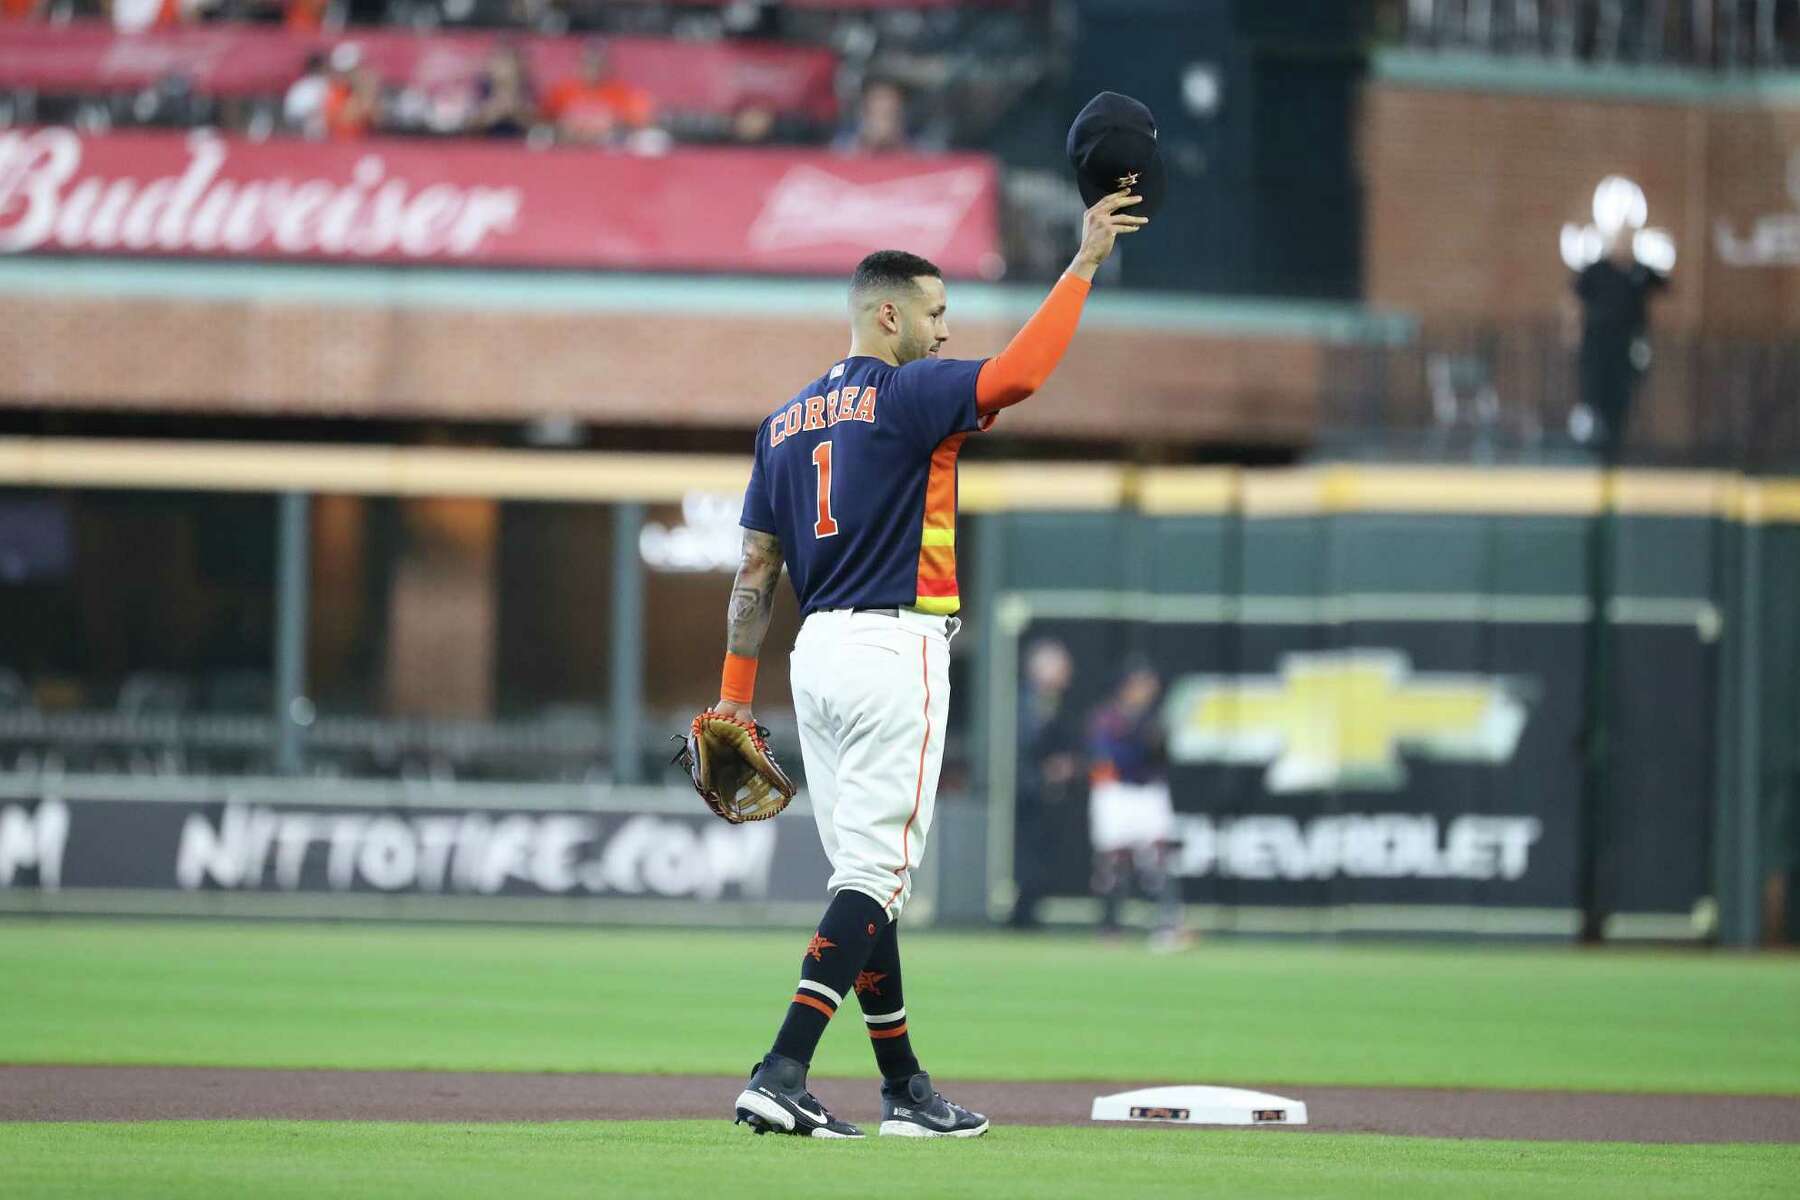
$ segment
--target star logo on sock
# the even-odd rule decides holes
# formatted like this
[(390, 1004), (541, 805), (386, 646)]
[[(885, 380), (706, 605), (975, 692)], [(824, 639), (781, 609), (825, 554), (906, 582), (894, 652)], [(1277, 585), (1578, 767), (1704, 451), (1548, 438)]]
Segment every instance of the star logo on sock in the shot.
[(865, 970), (858, 973), (852, 989), (859, 994), (882, 995), (878, 985), (880, 981), (886, 978), (886, 973)]
[(836, 943), (831, 942), (816, 931), (804, 952), (815, 961), (822, 962), (822, 955), (824, 950), (836, 947)]

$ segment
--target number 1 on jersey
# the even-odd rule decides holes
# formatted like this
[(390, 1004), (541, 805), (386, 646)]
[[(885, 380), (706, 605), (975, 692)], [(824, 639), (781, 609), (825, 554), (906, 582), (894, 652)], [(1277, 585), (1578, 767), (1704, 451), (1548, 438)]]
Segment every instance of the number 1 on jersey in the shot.
[(814, 530), (816, 539), (836, 535), (839, 526), (831, 514), (832, 442), (826, 441), (820, 443), (813, 452), (812, 461), (815, 466), (818, 486), (817, 515)]

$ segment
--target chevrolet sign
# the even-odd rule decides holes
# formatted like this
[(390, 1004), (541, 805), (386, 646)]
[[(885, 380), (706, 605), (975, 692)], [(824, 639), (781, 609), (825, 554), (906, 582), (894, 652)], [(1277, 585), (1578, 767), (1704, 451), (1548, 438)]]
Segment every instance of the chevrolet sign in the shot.
[(1409, 659), (1398, 651), (1361, 649), (1284, 655), (1278, 676), (1189, 676), (1174, 683), (1166, 709), (1170, 757), (1175, 761), (1268, 764), (1266, 784), (1272, 794), (1336, 788), (1397, 789), (1405, 780), (1401, 752), (1442, 760), (1497, 764), (1511, 760), (1527, 719), (1525, 699), (1516, 681), (1468, 674), (1411, 673)]

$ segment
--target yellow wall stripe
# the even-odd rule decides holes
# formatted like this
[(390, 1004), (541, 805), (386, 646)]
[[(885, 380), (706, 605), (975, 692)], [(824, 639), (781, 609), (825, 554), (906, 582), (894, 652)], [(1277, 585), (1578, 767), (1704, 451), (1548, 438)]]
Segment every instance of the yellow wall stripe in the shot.
[[(1223, 515), (1241, 510), (1252, 518), (1386, 512), (1580, 516), (1598, 512), (1605, 496), (1622, 513), (1800, 524), (1800, 478), (1755, 479), (1733, 473), (1626, 470), (1606, 475), (1592, 469), (1480, 468), (1339, 465), (1275, 470), (1232, 468), (1138, 468), (1115, 464), (974, 463), (961, 467), (961, 507), (966, 511), (1108, 511), (1131, 507), (1155, 515)], [(524, 500), (676, 502), (693, 491), (739, 494), (749, 476), (749, 458), (731, 456), (141, 440), (0, 437), (0, 486), (148, 489), (252, 492), (293, 491), (409, 496), (477, 496)]]

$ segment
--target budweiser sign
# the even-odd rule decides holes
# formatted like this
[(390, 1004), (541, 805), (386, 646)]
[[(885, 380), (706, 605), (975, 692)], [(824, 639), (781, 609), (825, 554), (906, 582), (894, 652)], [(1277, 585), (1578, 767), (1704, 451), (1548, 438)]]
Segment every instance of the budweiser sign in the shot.
[(45, 248), (77, 252), (150, 251), (203, 254), (463, 258), (476, 254), (494, 235), (512, 230), (524, 200), (520, 188), (417, 183), (390, 173), (381, 154), (359, 155), (345, 177), (221, 179), (230, 151), (218, 137), (196, 132), (186, 141), (187, 160), (178, 173), (143, 179), (83, 174), (83, 140), (66, 129), (0, 134), (0, 252), (17, 253)]
[(354, 143), (252, 142), (209, 134), (134, 133), (89, 137), (62, 127), (0, 133), (0, 252), (324, 259), (742, 271), (841, 272), (871, 249), (897, 245), (932, 255), (955, 275), (993, 274), (997, 262), (994, 165), (979, 157), (842, 159), (818, 152), (694, 150), (653, 158), (581, 149), (533, 151), (518, 145), (401, 141)]
[(749, 234), (752, 246), (762, 250), (839, 242), (895, 242), (930, 257), (941, 251), (975, 205), (990, 195), (988, 173), (978, 166), (931, 172), (902, 181), (859, 184), (832, 171), (800, 164), (777, 182)]

